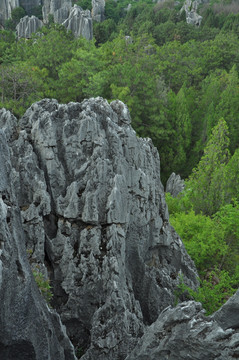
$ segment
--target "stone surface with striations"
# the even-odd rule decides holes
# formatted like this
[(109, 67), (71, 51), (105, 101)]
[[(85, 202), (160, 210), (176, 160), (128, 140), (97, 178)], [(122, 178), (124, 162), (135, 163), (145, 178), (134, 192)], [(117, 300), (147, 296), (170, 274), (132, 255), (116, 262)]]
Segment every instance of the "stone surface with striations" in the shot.
[(14, 186), (14, 180), (17, 175), (17, 171), (13, 166), (11, 159), (11, 150), (8, 145), (17, 138), (17, 120), (3, 108), (0, 112), (0, 305), (0, 358), (8, 360), (45, 360), (49, 359), (70, 360), (76, 360), (74, 353), (74, 349), (66, 334), (65, 328), (62, 324), (59, 316), (54, 310), (50, 310), (45, 301), (42, 297), (35, 283), (27, 257), (25, 242), (25, 236), (22, 225), (22, 220), (18, 202), (16, 190)]
[[(52, 305), (59, 315), (78, 354), (83, 360), (148, 359), (217, 359), (236, 357), (238, 348), (237, 322), (230, 320), (223, 326), (224, 318), (233, 311), (237, 298), (230, 300), (222, 313), (211, 317), (205, 317), (200, 304), (193, 302), (182, 303), (173, 308), (175, 301), (175, 291), (182, 275), (186, 284), (195, 289), (198, 285), (196, 269), (181, 240), (169, 223), (168, 212), (160, 177), (160, 161), (158, 153), (150, 139), (138, 138), (131, 126), (128, 108), (121, 101), (114, 101), (110, 104), (101, 98), (94, 98), (78, 103), (60, 104), (55, 100), (45, 99), (32, 105), (18, 123), (12, 114), (2, 109), (0, 113), (0, 129), (4, 133), (3, 148), (8, 149), (4, 158), (0, 156), (0, 185), (3, 190), (8, 186), (14, 194), (14, 217), (7, 206), (12, 206), (5, 194), (1, 192), (2, 229), (13, 233), (7, 241), (18, 242), (22, 252), (21, 258), (16, 254), (11, 264), (7, 259), (8, 253), (1, 253), (0, 274), (5, 274), (11, 265), (15, 284), (27, 283), (24, 291), (19, 284), (7, 291), (6, 281), (2, 276), (4, 287), (1, 296), (18, 299), (19, 311), (23, 311), (22, 320), (28, 315), (24, 310), (37, 290), (32, 283), (30, 269), (38, 268), (51, 282), (53, 294)], [(51, 312), (42, 313), (51, 332), (43, 335), (58, 338), (57, 331), (47, 323), (51, 318)], [(12, 343), (11, 332), (4, 324), (0, 331), (0, 347), (4, 336)], [(39, 343), (48, 353), (50, 345), (45, 344)], [(10, 313), (4, 308), (1, 314), (8, 317)], [(43, 298), (38, 305), (45, 307)], [(8, 167), (9, 179), (4, 175)], [(64, 337), (68, 351), (69, 344)], [(26, 243), (28, 258), (24, 248)]]
[(21, 18), (16, 28), (16, 30), (18, 38), (31, 38), (32, 33), (34, 33), (43, 26), (43, 22), (36, 17), (34, 16), (28, 17), (30, 16), (26, 16), (22, 18)]

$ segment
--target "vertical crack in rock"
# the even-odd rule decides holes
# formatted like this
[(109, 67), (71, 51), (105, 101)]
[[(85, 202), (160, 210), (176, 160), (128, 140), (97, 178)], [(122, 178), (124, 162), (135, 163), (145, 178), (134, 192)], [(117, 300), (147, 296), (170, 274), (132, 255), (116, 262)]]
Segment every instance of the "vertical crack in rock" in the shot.
[(11, 139), (11, 129), (5, 125), (12, 123), (13, 119), (12, 115), (3, 109), (0, 113), (0, 216), (0, 329), (0, 355), (1, 359), (32, 360), (46, 360), (50, 358), (56, 358), (62, 360), (76, 360), (74, 353), (73, 347), (68, 338), (59, 317), (55, 311), (49, 309), (42, 297), (35, 282), (27, 259), (27, 255), (25, 245), (25, 236), (22, 225), (22, 219), (20, 213), (20, 209), (18, 205), (17, 192), (20, 188), (13, 186), (16, 184), (15, 177), (19, 175), (11, 162), (12, 151), (6, 141)]

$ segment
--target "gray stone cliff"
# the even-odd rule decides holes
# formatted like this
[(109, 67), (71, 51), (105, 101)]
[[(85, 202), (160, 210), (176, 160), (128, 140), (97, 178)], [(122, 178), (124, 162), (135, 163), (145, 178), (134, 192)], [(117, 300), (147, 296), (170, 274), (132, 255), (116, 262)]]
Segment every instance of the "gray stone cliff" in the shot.
[[(83, 360), (148, 359), (220, 359), (220, 354), (225, 355), (224, 359), (232, 359), (238, 350), (237, 320), (228, 320), (224, 328), (224, 318), (231, 314), (239, 295), (235, 295), (215, 317), (205, 318), (200, 305), (194, 302), (181, 303), (175, 307), (175, 291), (179, 282), (179, 275), (183, 274), (185, 282), (193, 288), (197, 287), (197, 272), (180, 239), (169, 223), (163, 188), (160, 179), (160, 162), (158, 153), (149, 139), (138, 138), (131, 127), (129, 111), (121, 101), (114, 101), (110, 104), (99, 97), (79, 103), (60, 104), (55, 100), (46, 99), (32, 105), (19, 122), (5, 110), (0, 111), (0, 128), (5, 138), (0, 138), (1, 154), (7, 154), (0, 158), (0, 187), (8, 190), (14, 200), (16, 221), (8, 207), (13, 201), (2, 191), (0, 205), (2, 219), (1, 247), (5, 252), (0, 253), (0, 274), (7, 274), (11, 266), (13, 278), (9, 283), (3, 281), (0, 295), (7, 298), (6, 305), (0, 311), (0, 359), (3, 344), (14, 343), (9, 327), (14, 326), (20, 330), (24, 324), (28, 325), (28, 314), (25, 309), (28, 305), (28, 297), (40, 296), (30, 274), (30, 268), (38, 267), (51, 281), (54, 296), (51, 304), (59, 315), (73, 344)], [(32, 307), (36, 306), (40, 315), (34, 313), (39, 322), (44, 315), (50, 331), (45, 334), (46, 344), (51, 343), (47, 336), (57, 339), (62, 327), (59, 320), (57, 330), (51, 324), (53, 311), (49, 311), (42, 298), (37, 303), (32, 302)], [(9, 300), (18, 298), (18, 311), (23, 319), (15, 324), (9, 313)], [(66, 346), (65, 359), (73, 358), (69, 341), (65, 335), (61, 350)], [(8, 263), (9, 253), (14, 246), (21, 248)], [(34, 342), (42, 346), (36, 332)], [(49, 346), (45, 345), (45, 353), (51, 354)], [(36, 357), (41, 360), (54, 357)], [(56, 355), (53, 359), (64, 359)], [(26, 340), (28, 346), (33, 340)], [(8, 317), (8, 323), (2, 320)], [(19, 357), (13, 360), (24, 360)]]
[(66, 29), (72, 31), (75, 37), (79, 37), (81, 36), (87, 39), (88, 40), (92, 40), (93, 38), (93, 25), (91, 15), (89, 10), (84, 10), (80, 7), (76, 5), (73, 5), (75, 6), (71, 8), (68, 18), (64, 21), (62, 25), (66, 27)]
[(43, 22), (36, 17), (34, 16), (28, 17), (30, 16), (24, 16), (26, 17), (22, 18), (16, 28), (16, 30), (18, 38), (31, 38), (32, 33), (34, 33), (43, 26)]
[(4, 24), (5, 21), (11, 17), (11, 11), (15, 8), (20, 6), (19, 4), (19, 0), (1, 0), (0, 3), (0, 24)]
[(11, 150), (9, 147), (9, 141), (16, 136), (17, 126), (17, 121), (11, 114), (3, 109), (0, 113), (0, 211), (0, 320), (0, 358), (6, 360), (46, 360), (50, 359), (69, 360), (76, 360), (73, 347), (67, 336), (58, 314), (54, 311), (49, 309), (42, 297), (35, 283), (30, 266), (28, 262), (25, 244), (25, 236), (22, 225), (22, 220), (14, 185), (14, 179), (17, 174), (11, 162)]
[(101, 22), (104, 20), (105, 16), (104, 17), (105, 5), (105, 0), (92, 0), (92, 17), (94, 21)]
[(49, 17), (49, 15), (53, 15), (54, 19), (54, 22), (61, 24), (67, 19), (70, 13), (70, 11), (72, 7), (72, 1), (70, 0), (43, 0), (43, 9), (42, 7), (43, 19), (44, 23), (48, 23)]

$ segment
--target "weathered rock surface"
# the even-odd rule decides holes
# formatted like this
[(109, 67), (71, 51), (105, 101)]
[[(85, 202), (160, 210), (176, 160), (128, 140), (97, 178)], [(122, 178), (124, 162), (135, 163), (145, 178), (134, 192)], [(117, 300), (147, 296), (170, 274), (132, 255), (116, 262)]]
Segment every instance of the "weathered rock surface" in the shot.
[[(1, 296), (10, 299), (0, 311), (0, 356), (8, 343), (13, 344), (9, 303), (19, 300), (17, 310), (22, 313), (18, 324), (31, 328), (25, 309), (29, 300), (34, 310), (39, 292), (31, 277), (29, 261), (32, 267), (38, 266), (51, 280), (54, 296), (52, 304), (59, 314), (76, 349), (85, 351), (82, 360), (187, 359), (232, 359), (238, 356), (239, 337), (237, 316), (233, 319), (233, 312), (237, 307), (239, 293), (229, 300), (222, 309), (211, 317), (205, 317), (200, 304), (193, 302), (182, 303), (173, 308), (175, 300), (174, 292), (179, 282), (179, 275), (183, 274), (185, 282), (193, 288), (197, 288), (197, 272), (180, 239), (169, 223), (163, 188), (160, 179), (160, 162), (158, 153), (149, 139), (138, 138), (130, 125), (130, 116), (127, 108), (120, 100), (110, 103), (98, 97), (79, 103), (60, 104), (55, 100), (46, 99), (32, 105), (18, 124), (13, 116), (4, 110), (0, 111), (0, 128), (6, 139), (1, 142), (0, 157), (0, 215), (3, 220), (0, 224), (0, 280)], [(53, 356), (51, 350), (59, 339), (61, 326), (58, 318), (56, 327), (52, 314), (42, 300), (38, 298), (39, 315), (33, 310), (29, 311), (40, 322), (45, 315), (47, 327), (51, 330), (44, 335), (45, 342), (30, 346), (33, 342), (27, 330), (19, 338), (27, 338), (27, 347), (21, 346), (22, 354), (28, 348), (38, 354), (41, 346), (51, 359), (72, 359), (72, 350), (65, 335), (58, 349), (60, 355)], [(48, 359), (27, 354), (14, 360)], [(5, 274), (10, 270), (13, 275), (8, 285)], [(24, 247), (25, 241), (28, 251), (28, 259)], [(51, 336), (54, 341), (50, 342), (47, 336)]]
[(12, 180), (12, 184), (18, 196), (18, 204), (21, 210), (27, 246), (31, 257), (31, 263), (41, 266), (42, 271), (51, 278), (54, 292), (54, 305), (67, 329), (69, 335), (75, 346), (89, 348), (82, 359), (108, 359), (125, 358), (143, 333), (145, 324), (149, 324), (156, 320), (160, 312), (167, 306), (174, 303), (174, 291), (178, 283), (178, 274), (182, 272), (187, 283), (193, 287), (197, 286), (196, 271), (179, 238), (169, 224), (163, 189), (160, 179), (160, 166), (158, 153), (149, 140), (137, 138), (130, 125), (130, 116), (127, 108), (123, 103), (116, 101), (109, 104), (101, 98), (86, 100), (82, 104), (72, 103), (60, 106), (55, 100), (44, 100), (31, 106), (19, 123), (18, 139), (12, 141), (12, 160), (16, 175)]
[(14, 179), (16, 176), (16, 172), (11, 163), (10, 149), (7, 143), (14, 139), (17, 135), (17, 121), (10, 113), (4, 110), (0, 110), (0, 213), (0, 323), (0, 358), (7, 360), (46, 360), (51, 359), (72, 360), (76, 360), (73, 347), (66, 335), (65, 330), (56, 312), (48, 308), (39, 291), (33, 278), (32, 272), (28, 263), (25, 245), (25, 239), (20, 211), (14, 187)]
[(35, 8), (41, 5), (42, 5), (42, 0), (19, 0), (20, 6), (24, 8), (27, 14), (29, 13)]
[(54, 22), (61, 24), (68, 18), (70, 11), (72, 7), (72, 1), (70, 0), (44, 0), (43, 3), (42, 14), (43, 12), (43, 21), (44, 23), (48, 23), (49, 17), (49, 15), (53, 15), (54, 19)]
[(32, 33), (34, 33), (43, 26), (43, 22), (36, 17), (34, 16), (28, 17), (30, 16), (26, 16), (22, 18), (16, 28), (18, 38), (31, 38)]
[(13, 9), (20, 6), (19, 4), (19, 0), (1, 0), (0, 3), (0, 24), (4, 24), (5, 21), (11, 17), (11, 13)]
[[(177, 307), (173, 308), (170, 307), (164, 310), (153, 324), (145, 330), (145, 333), (133, 351), (125, 360), (159, 360), (157, 359), (184, 360), (186, 359), (191, 360), (232, 360), (239, 357), (239, 332), (232, 329), (224, 329), (211, 317), (205, 317), (200, 303), (191, 301), (179, 304)], [(239, 299), (237, 293), (237, 303)]]
[(176, 175), (175, 173), (172, 173), (167, 181), (165, 191), (166, 192), (170, 193), (173, 197), (177, 197), (179, 193), (180, 193), (184, 190), (185, 186), (184, 180), (181, 179), (180, 175)]
[(72, 6), (72, 0), (44, 0), (44, 5), (42, 9), (43, 15), (43, 21), (48, 24), (49, 15), (53, 15), (55, 23), (63, 24), (67, 29), (67, 30), (71, 30), (73, 34), (77, 37), (82, 36), (88, 40), (91, 40), (93, 37), (93, 25), (90, 10), (82, 10), (82, 8), (76, 5)]
[(202, 16), (201, 16), (197, 13), (198, 9), (198, 7), (200, 4), (207, 3), (210, 1), (208, 0), (186, 0), (181, 10), (181, 11), (185, 10), (186, 16), (186, 20), (188, 24), (191, 24), (196, 26), (200, 26), (202, 20)]
[(78, 37), (82, 36), (88, 40), (92, 40), (93, 38), (93, 25), (90, 11), (88, 10), (84, 10), (80, 7), (76, 5), (73, 6), (70, 11), (69, 16), (63, 23), (63, 25), (67, 28), (68, 32), (70, 30), (77, 37)]
[(105, 0), (92, 0), (92, 17), (94, 21), (101, 22), (104, 20), (105, 16), (104, 17), (105, 5)]

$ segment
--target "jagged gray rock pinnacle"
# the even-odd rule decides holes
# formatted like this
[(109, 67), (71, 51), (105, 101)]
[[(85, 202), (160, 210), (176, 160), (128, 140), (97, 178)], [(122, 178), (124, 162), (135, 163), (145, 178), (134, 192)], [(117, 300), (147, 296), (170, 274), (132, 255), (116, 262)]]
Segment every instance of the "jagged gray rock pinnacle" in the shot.
[(74, 5), (71, 9), (68, 18), (63, 22), (63, 26), (65, 26), (68, 31), (70, 30), (77, 37), (78, 37), (82, 36), (88, 40), (92, 40), (93, 38), (93, 25), (91, 15), (89, 10), (84, 10), (80, 7), (76, 5)]
[[(151, 140), (138, 138), (131, 126), (128, 108), (121, 101), (114, 101), (110, 104), (101, 98), (92, 99), (80, 103), (59, 104), (56, 100), (45, 99), (32, 105), (18, 123), (14, 117), (4, 110), (0, 111), (0, 128), (6, 138), (0, 143), (2, 147), (0, 161), (0, 188), (5, 189), (8, 185), (14, 204), (14, 215), (8, 213), (8, 198), (1, 197), (0, 207), (3, 220), (1, 226), (4, 244), (8, 241), (9, 245), (0, 256), (0, 274), (6, 274), (10, 266), (14, 277), (14, 290), (11, 281), (7, 292), (6, 278), (2, 276), (2, 296), (17, 297), (19, 305), (18, 311), (24, 313), (28, 300), (25, 291), (33, 298), (39, 294), (30, 274), (30, 267), (38, 267), (45, 276), (50, 278), (54, 295), (52, 304), (59, 315), (73, 344), (83, 360), (148, 359), (223, 359), (231, 359), (238, 351), (237, 319), (233, 324), (233, 329), (228, 329), (232, 324), (231, 319), (223, 326), (225, 314), (230, 314), (239, 295), (227, 303), (222, 313), (208, 318), (202, 313), (200, 304), (193, 302), (182, 303), (173, 308), (175, 301), (175, 291), (182, 275), (186, 284), (195, 289), (198, 285), (196, 268), (186, 252), (182, 242), (169, 223), (163, 188), (160, 179), (160, 161), (158, 153)], [(52, 317), (51, 312), (43, 312), (44, 300), (40, 298), (38, 311), (45, 314), (52, 338), (57, 339), (61, 330), (51, 326)], [(0, 315), (0, 344), (13, 341), (5, 323)], [(6, 261), (11, 247), (19, 246), (22, 250), (16, 251), (12, 263)], [(70, 353), (66, 359), (72, 359), (70, 344), (64, 336), (64, 342), (59, 349), (67, 348)], [(27, 279), (27, 287), (22, 289), (22, 273)], [(46, 354), (51, 352), (48, 345), (42, 345)], [(12, 236), (7, 237), (6, 229), (10, 229)], [(3, 307), (2, 316), (10, 311)], [(1, 175), (10, 172), (10, 178)], [(27, 249), (28, 257), (24, 248), (25, 241)], [(56, 355), (53, 359), (64, 359)], [(14, 321), (10, 318), (8, 326)]]
[(170, 193), (173, 197), (177, 197), (179, 193), (180, 193), (184, 190), (185, 186), (184, 180), (181, 179), (180, 175), (176, 175), (175, 173), (172, 173), (167, 181), (166, 186), (165, 192), (166, 192)]
[(34, 33), (43, 26), (43, 22), (36, 17), (34, 16), (28, 17), (30, 16), (24, 16), (26, 17), (21, 18), (16, 28), (18, 38), (31, 38), (32, 33)]
[(182, 11), (184, 10), (186, 14), (186, 21), (189, 25), (190, 24), (197, 26), (200, 26), (202, 21), (202, 16), (197, 13), (199, 5), (205, 3), (207, 3), (211, 0), (185, 0), (185, 2), (181, 10)]
[(105, 16), (104, 17), (105, 5), (105, 0), (92, 0), (92, 17), (94, 21), (98, 22), (102, 22), (104, 20)]
[(17, 123), (16, 119), (8, 112), (4, 110), (0, 110), (1, 127), (0, 132), (0, 305), (0, 358), (6, 360), (45, 360), (49, 359), (72, 360), (76, 360), (73, 347), (68, 338), (59, 317), (55, 311), (49, 309), (42, 297), (33, 278), (32, 272), (29, 265), (25, 246), (25, 239), (20, 212), (14, 186), (14, 179), (16, 172), (11, 163), (11, 150), (6, 142), (12, 140), (16, 135)]

